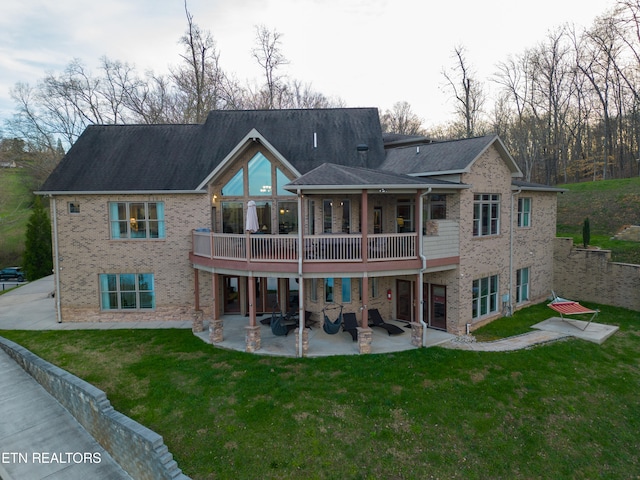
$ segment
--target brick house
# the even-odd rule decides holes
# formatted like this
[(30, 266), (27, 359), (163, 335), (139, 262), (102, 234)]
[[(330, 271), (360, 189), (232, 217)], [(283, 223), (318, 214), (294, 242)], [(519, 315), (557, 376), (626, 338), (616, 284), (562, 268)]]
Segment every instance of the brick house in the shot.
[[(360, 352), (368, 352), (368, 310), (377, 309), (385, 320), (412, 326), (406, 341), (420, 346), (429, 328), (462, 334), (515, 309), (547, 297), (552, 287), (553, 267), (552, 241), (555, 234), (557, 188), (520, 181), (521, 172), (498, 136), (488, 136), (448, 142), (432, 142), (425, 138), (382, 134), (376, 108), (252, 111), (212, 111), (203, 125), (125, 125), (88, 127), (37, 193), (50, 196), (58, 320), (66, 322), (90, 321), (209, 320), (215, 338), (221, 339), (225, 317), (246, 316), (248, 352), (260, 347), (260, 314), (278, 309), (298, 311), (301, 327), (305, 316), (322, 320), (325, 305), (340, 305), (344, 312), (355, 313), (360, 329)], [(250, 200), (255, 207), (253, 232), (246, 231)]]

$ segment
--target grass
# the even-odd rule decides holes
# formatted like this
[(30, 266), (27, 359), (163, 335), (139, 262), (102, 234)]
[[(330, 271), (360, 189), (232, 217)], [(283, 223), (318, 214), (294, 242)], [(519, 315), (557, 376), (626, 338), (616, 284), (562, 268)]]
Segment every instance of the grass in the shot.
[[(268, 357), (213, 348), (186, 331), (164, 330), (23, 332), (7, 331), (0, 333), (106, 391), (115, 408), (161, 434), (183, 471), (194, 479), (281, 479), (458, 478), (470, 479), (591, 478), (637, 478), (640, 473), (640, 360), (640, 313), (601, 305), (600, 321), (620, 325), (620, 331), (601, 346), (574, 339), (516, 352), (489, 353), (430, 348), (392, 354), (303, 359)], [(490, 339), (526, 332), (530, 325), (550, 316), (544, 305), (537, 305), (495, 322), (476, 332), (478, 338)]]
[(557, 232), (558, 236), (573, 238), (576, 246), (582, 246), (582, 225), (585, 218), (589, 217), (591, 228), (591, 245), (612, 251), (612, 260), (618, 262), (640, 264), (640, 244), (635, 242), (615, 240), (611, 238), (625, 226), (631, 224), (640, 225), (640, 178), (629, 178), (625, 179), (611, 180), (563, 185), (568, 191), (558, 197)]
[(27, 175), (23, 169), (0, 168), (0, 175), (0, 229), (0, 267), (21, 265), (21, 260), (24, 249), (25, 233), (31, 210), (31, 194), (27, 186), (26, 179)]

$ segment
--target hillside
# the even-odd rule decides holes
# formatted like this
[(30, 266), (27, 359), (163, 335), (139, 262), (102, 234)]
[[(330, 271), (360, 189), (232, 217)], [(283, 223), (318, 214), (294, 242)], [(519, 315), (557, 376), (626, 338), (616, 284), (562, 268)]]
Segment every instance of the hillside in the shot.
[(558, 205), (557, 228), (559, 233), (570, 234), (581, 234), (583, 220), (588, 217), (590, 221), (592, 235), (614, 236), (623, 226), (632, 224), (640, 225), (640, 178), (628, 178), (630, 179), (611, 180), (562, 185), (557, 186), (569, 190), (563, 194), (558, 196)]
[(591, 238), (590, 244), (605, 249), (611, 250), (611, 260), (616, 262), (640, 264), (640, 243), (612, 239), (625, 225), (640, 225), (640, 178), (588, 182), (559, 186), (569, 190), (558, 197), (557, 236), (573, 237), (576, 246), (582, 245), (582, 226), (585, 218), (590, 218)]
[(22, 169), (14, 168), (0, 168), (0, 267), (21, 265), (22, 255), (24, 251), (24, 244), (26, 227), (29, 219), (32, 196), (25, 181), (26, 172)]

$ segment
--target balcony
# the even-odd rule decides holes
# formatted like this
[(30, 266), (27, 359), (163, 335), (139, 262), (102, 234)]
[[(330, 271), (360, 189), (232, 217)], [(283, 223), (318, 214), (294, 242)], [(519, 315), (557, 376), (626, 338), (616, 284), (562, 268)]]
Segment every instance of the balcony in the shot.
[[(222, 260), (260, 262), (297, 263), (299, 258), (299, 237), (294, 235), (227, 234), (193, 231), (193, 256), (213, 260)], [(303, 236), (302, 254), (304, 263), (355, 263), (364, 261), (362, 249), (363, 239), (362, 234), (327, 234)], [(418, 259), (418, 252), (416, 246), (416, 233), (396, 233), (392, 234), (372, 234), (367, 236), (367, 262), (393, 262)]]

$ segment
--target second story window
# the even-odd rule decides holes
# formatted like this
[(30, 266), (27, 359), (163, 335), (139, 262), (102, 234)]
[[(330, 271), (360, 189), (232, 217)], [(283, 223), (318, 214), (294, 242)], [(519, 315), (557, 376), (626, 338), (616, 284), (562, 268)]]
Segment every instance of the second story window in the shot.
[(438, 194), (432, 194), (427, 197), (426, 203), (425, 201), (424, 206), (424, 210), (425, 220), (439, 220), (446, 219), (446, 195)]
[(531, 198), (526, 197), (524, 198), (518, 198), (518, 211), (517, 216), (518, 224), (517, 222), (518, 227), (530, 227), (531, 205)]
[(110, 229), (111, 239), (156, 239), (165, 238), (164, 206), (164, 202), (109, 202)]
[(483, 236), (498, 235), (500, 231), (500, 194), (476, 194), (474, 197), (473, 224), (473, 236)]
[(323, 202), (323, 233), (332, 233), (333, 229), (333, 217), (332, 210), (333, 202), (329, 199), (325, 199)]
[(399, 233), (410, 232), (414, 232), (414, 205), (413, 201), (409, 200), (399, 199), (396, 207), (397, 215), (396, 213), (397, 231)]

